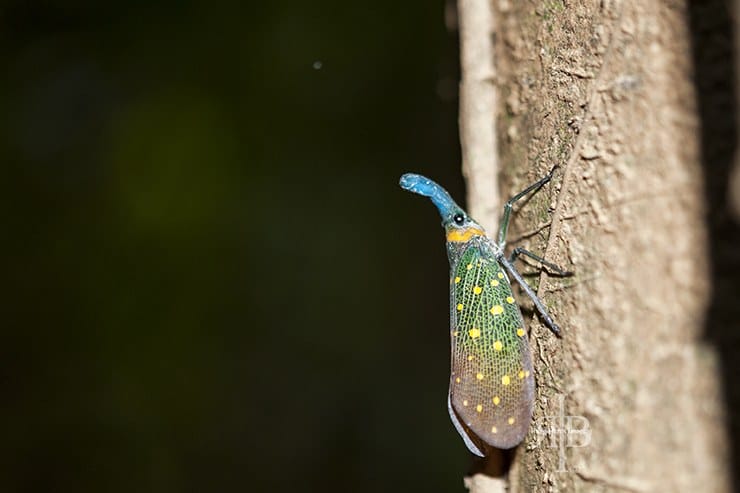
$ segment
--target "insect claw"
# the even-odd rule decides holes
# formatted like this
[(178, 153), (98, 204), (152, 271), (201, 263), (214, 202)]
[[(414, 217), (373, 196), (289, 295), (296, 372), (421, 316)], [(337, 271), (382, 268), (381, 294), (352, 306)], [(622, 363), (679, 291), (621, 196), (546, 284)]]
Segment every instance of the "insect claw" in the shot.
[(562, 338), (562, 334), (561, 330), (558, 325), (551, 321), (546, 321), (546, 324), (553, 334), (559, 338)]

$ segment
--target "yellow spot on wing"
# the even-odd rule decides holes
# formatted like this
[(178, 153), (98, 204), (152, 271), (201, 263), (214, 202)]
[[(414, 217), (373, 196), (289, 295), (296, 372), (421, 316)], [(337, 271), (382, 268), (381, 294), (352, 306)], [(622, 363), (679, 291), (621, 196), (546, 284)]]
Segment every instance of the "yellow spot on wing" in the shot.
[(515, 421), (515, 418), (513, 417), (509, 417), (508, 420), (509, 425), (513, 425)]
[(456, 276), (454, 280), (454, 283), (457, 284), (461, 281), (461, 277), (457, 276)]
[(523, 371), (519, 371), (518, 373), (518, 377), (519, 379), (523, 379), (525, 376), (525, 372)]
[(461, 381), (460, 377), (456, 377), (455, 381), (456, 383), (460, 383)]
[(463, 304), (461, 303), (459, 303), (456, 308), (457, 308), (457, 311), (462, 311), (463, 307)]
[(515, 301), (513, 297), (510, 296), (506, 298), (507, 303), (513, 304)]
[(471, 270), (473, 267), (472, 263), (469, 263), (466, 267), (467, 270)]
[(475, 286), (473, 289), (473, 293), (477, 295), (482, 293), (482, 288), (478, 286)]
[(498, 315), (502, 313), (503, 313), (504, 310), (502, 306), (500, 305), (495, 305), (491, 308), (490, 312), (494, 315)]
[(498, 272), (497, 275), (498, 278), (500, 279), (504, 279), (504, 274), (502, 272)]
[(499, 405), (500, 401), (500, 397), (498, 396), (494, 396), (492, 399), (494, 405)]
[(510, 379), (509, 375), (504, 375), (501, 380), (502, 384), (505, 385), (505, 386), (510, 384)]
[(499, 285), (499, 281), (494, 279), (490, 281), (491, 286), (495, 286), (494, 287)]
[(480, 329), (476, 328), (473, 328), (469, 330), (469, 333), (470, 337), (474, 339), (479, 337), (480, 335)]
[(525, 377), (529, 377), (530, 375), (530, 371), (527, 370), (523, 373), (525, 373)]
[(467, 357), (468, 361), (472, 361), (474, 358), (474, 356), (472, 355), (470, 355)]
[(523, 328), (518, 328), (516, 332), (519, 337), (520, 337), (524, 336), (525, 332)]
[(495, 351), (501, 351), (503, 347), (502, 341), (498, 340), (494, 342), (493, 347)]
[(480, 413), (480, 411), (481, 413), (483, 408), (481, 404), (478, 404), (476, 407), (476, 411)]
[(468, 402), (467, 400), (463, 400), (463, 406), (468, 406)]
[(477, 373), (476, 377), (478, 380), (482, 380), (484, 378), (483, 374), (479, 372), (480, 373)]
[(491, 428), (491, 432), (494, 434), (498, 433), (497, 432), (497, 428), (498, 427), (494, 426)]

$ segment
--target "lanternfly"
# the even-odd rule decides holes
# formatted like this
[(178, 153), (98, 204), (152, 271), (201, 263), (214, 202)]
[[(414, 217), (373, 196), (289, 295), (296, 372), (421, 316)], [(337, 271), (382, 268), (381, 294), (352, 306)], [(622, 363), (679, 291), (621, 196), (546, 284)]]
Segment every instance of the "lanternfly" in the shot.
[(556, 334), (561, 333), (541, 301), (512, 265), (518, 255), (529, 256), (561, 275), (571, 274), (526, 250), (517, 247), (510, 258), (504, 256), (505, 240), (513, 204), (531, 192), (535, 192), (552, 178), (553, 169), (549, 174), (510, 199), (505, 205), (497, 243), (488, 238), (483, 228), (471, 218), (455, 203), (446, 190), (432, 180), (418, 174), (404, 174), (399, 183), (404, 189), (430, 198), (439, 211), (446, 231), (447, 249), (450, 264), (451, 368), (448, 408), (452, 422), (472, 453), (484, 457), (486, 445), (504, 449), (515, 447), (526, 435), (532, 416), (534, 393), (534, 381), (531, 356), (522, 315), (513, 295), (507, 274), (513, 277), (532, 300), (546, 325)]

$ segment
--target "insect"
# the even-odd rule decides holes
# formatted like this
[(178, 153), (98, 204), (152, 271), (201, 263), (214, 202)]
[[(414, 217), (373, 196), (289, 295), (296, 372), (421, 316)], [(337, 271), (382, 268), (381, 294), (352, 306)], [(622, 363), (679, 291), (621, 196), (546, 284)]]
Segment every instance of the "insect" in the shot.
[(483, 457), (487, 445), (503, 449), (513, 448), (524, 439), (532, 418), (534, 394), (534, 378), (530, 351), (521, 311), (513, 296), (508, 276), (513, 277), (532, 300), (546, 325), (558, 336), (560, 330), (548, 313), (543, 303), (513, 266), (513, 262), (520, 255), (528, 256), (561, 275), (572, 274), (521, 248), (516, 248), (509, 259), (504, 254), (506, 236), (513, 204), (530, 193), (534, 193), (553, 178), (554, 167), (549, 174), (513, 197), (505, 205), (496, 242), (488, 238), (484, 229), (456, 204), (447, 191), (432, 180), (417, 174), (403, 174), (399, 185), (404, 189), (430, 198), (439, 211), (446, 234), (446, 243), (450, 269), (450, 297), (451, 371), (448, 398), (448, 410), (453, 424), (472, 453)]

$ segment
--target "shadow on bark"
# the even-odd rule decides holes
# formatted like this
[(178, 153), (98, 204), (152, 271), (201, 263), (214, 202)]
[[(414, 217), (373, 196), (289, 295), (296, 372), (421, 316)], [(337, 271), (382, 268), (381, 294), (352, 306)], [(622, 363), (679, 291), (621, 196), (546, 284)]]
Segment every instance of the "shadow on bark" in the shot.
[(710, 276), (713, 292), (706, 319), (705, 338), (719, 350), (728, 425), (732, 481), (735, 491), (740, 491), (738, 473), (740, 469), (740, 389), (738, 382), (740, 368), (740, 227), (729, 214), (728, 201), (729, 175), (734, 163), (737, 144), (735, 41), (735, 34), (728, 2), (714, 0), (707, 2), (689, 2), (690, 27), (698, 110), (701, 128), (701, 141), (700, 146), (706, 196), (710, 254)]

